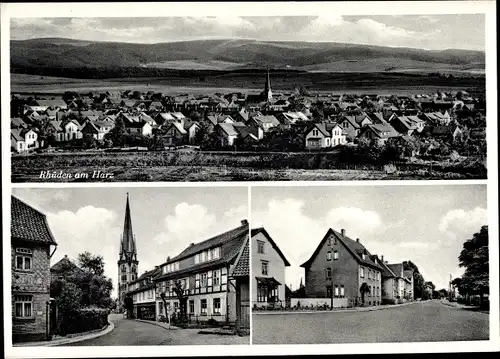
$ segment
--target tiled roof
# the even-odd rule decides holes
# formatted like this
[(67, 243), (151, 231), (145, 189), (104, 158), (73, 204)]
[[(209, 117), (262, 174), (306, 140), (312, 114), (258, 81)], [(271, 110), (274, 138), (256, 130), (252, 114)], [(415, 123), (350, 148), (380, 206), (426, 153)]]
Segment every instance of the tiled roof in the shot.
[(387, 265), (391, 270), (397, 277), (402, 277), (403, 273), (403, 265), (402, 263), (398, 263), (396, 264), (389, 264)]
[(231, 275), (233, 277), (242, 277), (249, 276), (250, 272), (249, 263), (250, 259), (249, 258), (249, 244), (248, 237), (247, 237), (238, 258), (237, 259), (235, 263), (235, 265)]
[(71, 270), (81, 271), (83, 270), (79, 267), (65, 255), (64, 257), (52, 266), (51, 265), (50, 271), (53, 272), (61, 272)]
[[(346, 236), (330, 228), (325, 235), (313, 254), (309, 259), (309, 260), (302, 264), (301, 267), (308, 267), (310, 263), (314, 260), (323, 244), (331, 234), (335, 235), (345, 246), (353, 256), (358, 262), (381, 270), (383, 269), (379, 264), (375, 263), (373, 259), (374, 257), (369, 252), (361, 243)], [(366, 253), (364, 260), (361, 255), (361, 254)]]
[(238, 133), (235, 129), (232, 123), (219, 123), (218, 126), (229, 136), (237, 136), (238, 134)]
[(11, 196), (11, 237), (13, 238), (30, 241), (57, 245), (49, 227), (45, 215), (33, 208), (14, 196)]
[(377, 124), (367, 125), (367, 126), (365, 131), (369, 129), (378, 137), (383, 139), (384, 138), (388, 138), (395, 137), (399, 136), (398, 132), (389, 124), (387, 123), (385, 124)]

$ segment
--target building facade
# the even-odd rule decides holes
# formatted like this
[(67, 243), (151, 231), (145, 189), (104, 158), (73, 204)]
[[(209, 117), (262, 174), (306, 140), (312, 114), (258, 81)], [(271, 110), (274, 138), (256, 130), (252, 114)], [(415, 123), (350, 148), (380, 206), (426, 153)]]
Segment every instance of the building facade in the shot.
[(272, 238), (264, 228), (259, 228), (251, 230), (252, 273), (252, 307), (265, 307), (269, 304), (286, 307), (285, 272), (285, 268), (290, 264)]
[(160, 320), (167, 315), (180, 311), (180, 300), (176, 290), (180, 291), (187, 299), (187, 306), (186, 311), (191, 321), (207, 321), (211, 319), (221, 322), (231, 324), (236, 323), (236, 279), (229, 277), (249, 231), (248, 223), (245, 219), (239, 227), (204, 241), (190, 245), (178, 255), (172, 258), (168, 258), (166, 262), (159, 266), (161, 273), (154, 278), (156, 301), (156, 319)]
[(160, 273), (158, 266), (157, 268), (146, 272), (137, 279), (129, 283), (127, 295), (132, 298), (133, 308), (133, 318), (147, 320), (156, 320), (156, 292), (153, 278)]
[(54, 253), (57, 245), (46, 220), (46, 216), (14, 196), (11, 196), (11, 239), (12, 285), (11, 289), (12, 305), (12, 342), (19, 342), (45, 340), (49, 339), (50, 323), (50, 258)]
[(138, 267), (139, 262), (137, 258), (136, 240), (133, 232), (129, 199), (129, 196), (127, 192), (126, 208), (125, 211), (124, 227), (122, 237), (121, 237), (118, 263), (118, 297), (120, 305), (124, 305), (125, 294), (129, 291), (129, 284), (137, 279)]
[(382, 269), (378, 257), (369, 253), (367, 249), (360, 243), (359, 239), (353, 240), (347, 237), (344, 229), (339, 232), (329, 229), (308, 261), (301, 265), (305, 270), (305, 292), (306, 298), (329, 298), (332, 302), (343, 297), (348, 306), (361, 305), (381, 305), (382, 279)]

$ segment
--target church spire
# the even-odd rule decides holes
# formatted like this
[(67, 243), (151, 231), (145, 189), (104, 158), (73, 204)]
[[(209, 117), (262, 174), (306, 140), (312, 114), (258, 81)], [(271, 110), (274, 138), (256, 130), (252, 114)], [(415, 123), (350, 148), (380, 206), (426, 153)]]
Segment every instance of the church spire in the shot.
[(269, 68), (267, 68), (267, 73), (266, 80), (265, 84), (264, 95), (267, 101), (271, 101), (272, 99), (272, 93), (270, 81)]
[(136, 248), (135, 239), (132, 228), (131, 214), (130, 211), (129, 194), (127, 193), (126, 207), (125, 212), (124, 226), (121, 243), (120, 252), (120, 257), (129, 260), (137, 260), (137, 255)]

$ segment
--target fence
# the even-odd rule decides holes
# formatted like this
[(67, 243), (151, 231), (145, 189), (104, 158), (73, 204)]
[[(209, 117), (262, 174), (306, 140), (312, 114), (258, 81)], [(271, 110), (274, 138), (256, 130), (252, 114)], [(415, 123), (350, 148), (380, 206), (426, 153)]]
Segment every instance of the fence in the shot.
[[(329, 308), (331, 307), (332, 300), (329, 298), (291, 298), (291, 307), (308, 307), (325, 306)], [(333, 298), (333, 308), (339, 308), (346, 307), (350, 306), (348, 298)]]

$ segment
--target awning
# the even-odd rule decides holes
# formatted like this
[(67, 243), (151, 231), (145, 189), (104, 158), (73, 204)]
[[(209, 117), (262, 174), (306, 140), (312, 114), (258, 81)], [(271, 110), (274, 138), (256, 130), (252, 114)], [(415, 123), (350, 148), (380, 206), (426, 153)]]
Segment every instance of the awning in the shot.
[(282, 284), (273, 277), (256, 277), (256, 280), (260, 283), (265, 285), (269, 287), (276, 287)]

